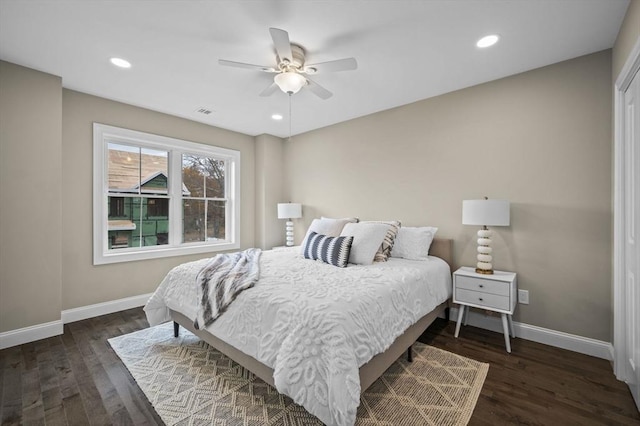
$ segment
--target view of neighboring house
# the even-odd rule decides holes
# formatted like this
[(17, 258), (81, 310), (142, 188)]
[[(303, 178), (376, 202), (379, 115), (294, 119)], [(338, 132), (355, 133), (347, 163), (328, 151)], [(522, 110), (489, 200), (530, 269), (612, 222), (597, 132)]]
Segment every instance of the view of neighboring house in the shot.
[(169, 205), (167, 179), (167, 154), (160, 152), (140, 149), (123, 145), (110, 144), (109, 149), (108, 177), (109, 181), (108, 214), (108, 229), (109, 249), (161, 245), (168, 243), (168, 227)]
[[(108, 248), (115, 249), (169, 244), (169, 222), (170, 200), (168, 189), (168, 156), (166, 152), (113, 143), (109, 144), (108, 171), (109, 192), (108, 199)], [(182, 242), (193, 242), (225, 238), (224, 215), (225, 204), (224, 197), (224, 162), (192, 155), (183, 155), (182, 180)]]

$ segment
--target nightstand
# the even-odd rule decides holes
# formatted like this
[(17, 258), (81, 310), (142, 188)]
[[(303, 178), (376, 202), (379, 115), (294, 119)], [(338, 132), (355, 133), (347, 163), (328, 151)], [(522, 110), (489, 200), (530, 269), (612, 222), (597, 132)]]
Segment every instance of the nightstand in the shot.
[(463, 316), (465, 316), (465, 325), (469, 307), (474, 307), (501, 313), (506, 349), (510, 354), (511, 350), (509, 334), (515, 337), (512, 318), (517, 302), (517, 286), (516, 273), (500, 271), (496, 271), (490, 275), (476, 273), (474, 268), (462, 267), (453, 273), (453, 302), (460, 305), (455, 333), (455, 337), (458, 337)]

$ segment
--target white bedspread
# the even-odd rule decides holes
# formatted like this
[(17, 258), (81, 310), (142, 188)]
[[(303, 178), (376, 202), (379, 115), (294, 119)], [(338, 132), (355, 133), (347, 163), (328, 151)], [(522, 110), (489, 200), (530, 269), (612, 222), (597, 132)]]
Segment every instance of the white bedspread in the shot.
[[(431, 257), (426, 261), (414, 261), (392, 258), (387, 262), (364, 266), (350, 265), (345, 269), (302, 258), (298, 247), (263, 252), (260, 261), (260, 279), (254, 287), (241, 293), (224, 314), (206, 330), (275, 370), (274, 381), (278, 391), (289, 396), (328, 425), (354, 425), (360, 395), (359, 368), (377, 354), (385, 351), (407, 328), (451, 296), (451, 278), (449, 266), (439, 258)], [(178, 266), (169, 272), (144, 308), (150, 325), (155, 325), (169, 320), (169, 308), (195, 320), (198, 307), (195, 276), (208, 260), (204, 259)]]

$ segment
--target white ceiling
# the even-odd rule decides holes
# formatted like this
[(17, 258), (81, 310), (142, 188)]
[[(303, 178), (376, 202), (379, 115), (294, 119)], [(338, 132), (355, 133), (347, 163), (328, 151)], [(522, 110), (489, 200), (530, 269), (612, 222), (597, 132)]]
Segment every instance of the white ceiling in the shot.
[[(293, 97), (292, 134), (296, 134), (612, 47), (628, 5), (628, 0), (412, 0), (240, 1), (204, 1), (0, 0), (0, 59), (63, 77), (63, 87), (253, 135), (267, 133), (282, 137), (289, 136), (288, 96), (279, 91), (267, 99), (257, 95), (271, 83), (274, 75), (218, 65), (219, 58), (274, 67), (275, 54), (268, 28), (275, 27), (288, 31), (292, 42), (306, 48), (308, 64), (350, 57), (358, 59), (358, 70), (314, 75), (312, 79), (335, 94), (324, 101), (304, 89)], [(479, 49), (474, 44), (481, 36), (498, 33), (502, 40), (490, 49)], [(117, 69), (108, 62), (114, 56), (125, 58), (134, 65), (128, 70)], [(215, 111), (209, 117), (194, 112), (202, 106)], [(280, 123), (270, 118), (274, 112), (286, 115)]]

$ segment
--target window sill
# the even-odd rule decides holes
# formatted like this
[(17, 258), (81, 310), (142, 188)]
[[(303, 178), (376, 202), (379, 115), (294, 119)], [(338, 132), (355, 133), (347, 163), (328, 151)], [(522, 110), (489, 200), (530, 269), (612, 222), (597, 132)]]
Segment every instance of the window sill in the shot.
[(122, 249), (112, 250), (107, 253), (94, 253), (93, 265), (98, 265), (118, 263), (136, 261), (172, 257), (205, 253), (214, 253), (240, 249), (240, 243), (220, 243), (218, 244), (192, 244), (179, 247), (156, 246), (147, 250), (141, 251), (124, 251), (127, 249)]

